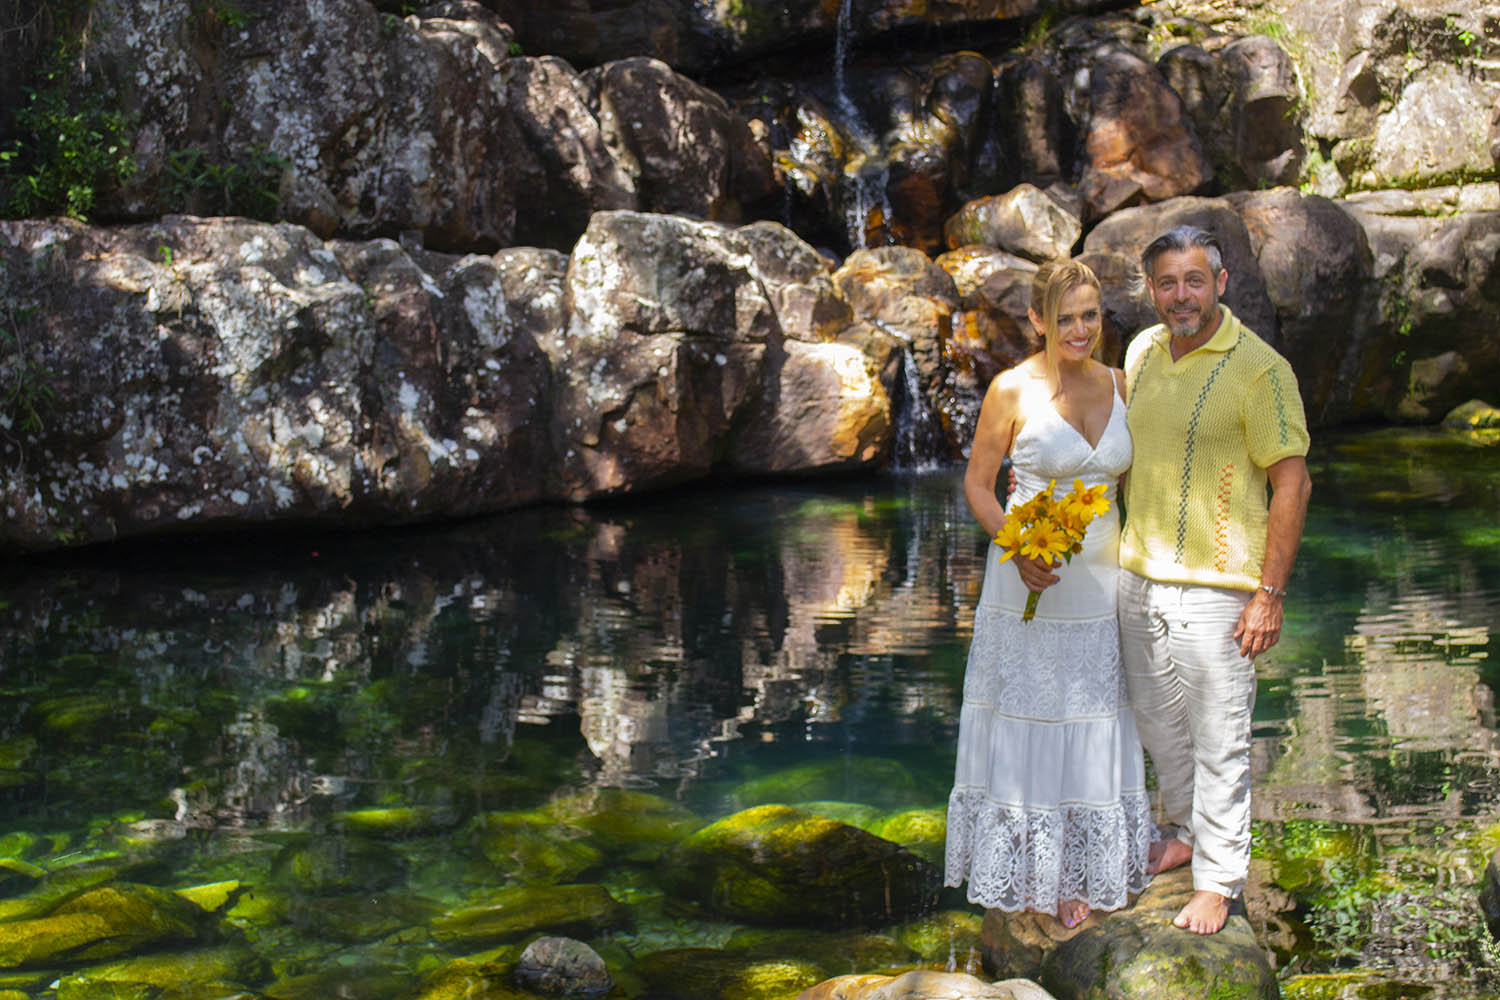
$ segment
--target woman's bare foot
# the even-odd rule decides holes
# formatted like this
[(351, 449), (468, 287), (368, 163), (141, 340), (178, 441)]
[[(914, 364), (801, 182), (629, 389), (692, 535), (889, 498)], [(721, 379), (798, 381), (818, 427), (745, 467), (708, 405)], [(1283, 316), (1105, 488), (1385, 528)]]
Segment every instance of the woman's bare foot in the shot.
[(1068, 928), (1078, 927), (1092, 912), (1090, 906), (1082, 900), (1065, 900), (1059, 902), (1057, 914), (1059, 920)]
[(1154, 875), (1183, 865), (1191, 861), (1193, 851), (1191, 846), (1179, 839), (1173, 838), (1168, 840), (1152, 842), (1148, 850), (1148, 862), (1146, 868), (1147, 874)]
[(1200, 934), (1213, 934), (1222, 929), (1227, 920), (1230, 899), (1218, 893), (1205, 890), (1197, 890), (1173, 921), (1175, 926)]

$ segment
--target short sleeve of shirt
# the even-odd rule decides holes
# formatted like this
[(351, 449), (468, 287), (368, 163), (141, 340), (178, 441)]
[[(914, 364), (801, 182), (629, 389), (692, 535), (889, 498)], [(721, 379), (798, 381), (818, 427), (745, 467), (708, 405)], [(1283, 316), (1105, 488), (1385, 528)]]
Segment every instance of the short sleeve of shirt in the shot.
[(1258, 467), (1266, 468), (1285, 458), (1306, 455), (1309, 447), (1309, 438), (1303, 406), (1294, 375), (1289, 364), (1278, 356), (1274, 363), (1254, 380), (1244, 398), (1243, 417), (1249, 456)]

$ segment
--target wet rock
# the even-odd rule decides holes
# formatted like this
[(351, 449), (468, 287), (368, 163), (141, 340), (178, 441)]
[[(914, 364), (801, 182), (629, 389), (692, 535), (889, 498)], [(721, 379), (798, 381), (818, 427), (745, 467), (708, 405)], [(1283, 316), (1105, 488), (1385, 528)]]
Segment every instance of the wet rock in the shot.
[(586, 832), (591, 842), (610, 855), (632, 861), (654, 861), (665, 848), (679, 841), (704, 825), (703, 820), (686, 808), (659, 796), (627, 789), (598, 788), (555, 800), (541, 810), (557, 822)]
[(811, 962), (793, 959), (759, 958), (729, 951), (705, 948), (683, 948), (652, 953), (636, 961), (635, 971), (650, 986), (650, 995), (666, 1000), (779, 1000), (817, 982), (824, 973)]
[(280, 885), (316, 895), (330, 895), (358, 891), (374, 891), (402, 884), (406, 877), (406, 861), (400, 854), (378, 842), (348, 835), (342, 836), (323, 836), (285, 846), (274, 858), (271, 869), (272, 879)]
[(1459, 405), (1446, 414), (1442, 422), (1443, 427), (1461, 430), (1488, 430), (1500, 428), (1500, 409), (1482, 400), (1475, 399)]
[(825, 933), (809, 930), (746, 929), (737, 932), (725, 943), (724, 950), (760, 960), (789, 959), (808, 962), (829, 973), (845, 969), (894, 969), (909, 966), (915, 957), (912, 949), (896, 937), (888, 934), (863, 932), (843, 932)]
[[(326, 969), (306, 974), (280, 978), (264, 988), (265, 994), (278, 1000), (326, 1000), (332, 996), (342, 1000), (384, 1000), (391, 997), (408, 995), (414, 977), (406, 967), (386, 962), (367, 962), (358, 966)], [(504, 993), (484, 994), (503, 1000), (522, 1000)]]
[(519, 947), (512, 946), (485, 953), (454, 959), (427, 977), (416, 996), (418, 1000), (468, 1000), (481, 996), (487, 1000), (531, 1000), (536, 994), (511, 984)]
[(148, 947), (209, 941), (213, 935), (204, 923), (201, 909), (172, 893), (148, 886), (118, 883), (88, 890), (52, 909), (46, 916), (0, 922), (0, 969), (54, 965), (64, 962), (108, 959)]
[(982, 946), (982, 916), (975, 913), (955, 910), (945, 910), (916, 920), (895, 929), (894, 933), (898, 940), (917, 955), (926, 964), (978, 976), (983, 973)]
[(192, 902), (205, 912), (214, 913), (230, 905), (243, 888), (243, 883), (236, 879), (213, 883), (175, 889), (176, 894)]
[(452, 810), (436, 807), (414, 806), (390, 806), (346, 811), (334, 814), (334, 823), (351, 833), (367, 836), (402, 837), (445, 829), (452, 826), (457, 820)]
[(494, 866), (498, 877), (532, 883), (573, 881), (581, 874), (599, 866), (603, 856), (597, 848), (586, 842), (584, 830), (560, 822), (552, 816), (538, 813), (491, 813), (476, 819), (474, 836), (477, 848)]
[(438, 905), (430, 901), (402, 893), (377, 893), (364, 892), (345, 896), (292, 897), (278, 915), (278, 920), (315, 939), (354, 943), (385, 937), (407, 928), (421, 927), (442, 911)]
[(1067, 257), (1082, 233), (1082, 222), (1032, 184), (1023, 184), (1004, 194), (986, 197), (969, 203), (945, 223), (944, 234), (949, 248), (954, 249), (971, 244), (980, 244), (1001, 249), (1039, 263), (1058, 257)]
[(946, 808), (937, 807), (905, 810), (888, 817), (882, 821), (878, 828), (870, 831), (884, 839), (900, 845), (937, 866), (944, 865), (946, 833)]
[(1014, 183), (1025, 182), (1041, 187), (1075, 177), (1076, 125), (1068, 113), (1066, 91), (1054, 70), (1045, 60), (1032, 55), (1023, 55), (1003, 63), (997, 74), (997, 109), (995, 135), (991, 141), (1000, 170)]
[(1211, 167), (1186, 117), (1182, 102), (1155, 67), (1118, 43), (1103, 42), (1071, 55), (1072, 65), (1087, 71), (1076, 75), (1076, 101), (1087, 109), (1081, 128), (1083, 158), (1077, 183), (1088, 208), (1087, 222), (1126, 207), (1160, 201), (1198, 191), (1211, 180)]
[(1053, 1000), (1052, 995), (1031, 981), (1018, 979), (989, 983), (965, 973), (916, 970), (893, 976), (874, 974), (861, 974), (842, 976), (822, 983), (799, 994), (796, 1000)]
[(561, 934), (575, 931), (586, 936), (619, 926), (625, 921), (625, 910), (604, 888), (594, 885), (559, 885), (502, 889), (481, 895), (467, 905), (434, 920), (431, 925), (434, 937), (441, 942), (467, 945), (512, 940), (537, 931), (549, 931)]
[(1185, 867), (1157, 876), (1131, 907), (1111, 913), (1093, 913), (1079, 928), (1068, 929), (1050, 915), (987, 913), (982, 933), (986, 967), (999, 974), (1031, 977), (1058, 996), (1104, 995), (1121, 1000), (1165, 996), (1208, 996), (1268, 1000), (1278, 995), (1276, 979), (1241, 907), (1233, 910), (1225, 928), (1215, 935), (1195, 935), (1176, 928), (1170, 921), (1192, 895), (1191, 872)]
[(665, 855), (657, 874), (670, 893), (696, 900), (715, 912), (750, 923), (788, 923), (835, 927), (886, 922), (908, 916), (930, 905), (936, 894), (938, 873), (930, 864), (893, 844), (858, 829), (785, 806), (765, 805), (738, 813), (695, 833)]
[(730, 798), (735, 806), (742, 809), (766, 803), (812, 803), (818, 800), (834, 800), (861, 803), (868, 806), (889, 808), (909, 804), (917, 798), (919, 790), (915, 777), (900, 762), (882, 758), (853, 757), (814, 761), (746, 781), (732, 792)]
[(514, 973), (516, 981), (526, 989), (546, 994), (562, 994), (585, 997), (602, 995), (612, 989), (614, 984), (603, 958), (585, 943), (570, 938), (542, 937), (530, 943), (517, 961)]
[[(57, 1000), (96, 1000), (101, 997), (156, 996), (163, 990), (171, 990), (170, 996), (233, 996), (241, 991), (231, 983), (251, 983), (261, 981), (269, 970), (265, 960), (244, 945), (227, 945), (215, 948), (138, 957), (69, 973), (60, 979), (56, 988)], [(196, 986), (202, 988), (200, 995), (193, 992)]]

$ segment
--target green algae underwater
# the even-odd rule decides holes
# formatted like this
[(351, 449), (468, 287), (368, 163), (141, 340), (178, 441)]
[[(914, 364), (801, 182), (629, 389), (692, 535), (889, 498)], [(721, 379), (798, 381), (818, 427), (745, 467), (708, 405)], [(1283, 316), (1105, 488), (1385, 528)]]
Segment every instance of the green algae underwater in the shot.
[[(550, 508), (380, 536), (329, 532), (185, 539), (7, 566), (0, 584), (0, 997), (529, 997), (512, 975), (523, 946), (542, 933), (577, 936), (606, 959), (617, 997), (782, 998), (836, 974), (922, 967), (979, 971), (979, 911), (938, 885), (964, 662), (986, 545), (963, 505), (959, 469), (867, 480), (747, 486), (724, 483), (588, 508)], [(1483, 432), (1381, 430), (1325, 436), (1310, 457), (1315, 489), (1281, 644), (1260, 661), (1254, 740), (1256, 842), (1248, 909), (1289, 999), (1496, 996), (1500, 965), (1476, 906), (1487, 855), (1500, 845), (1500, 731), (1492, 623), (1500, 621), (1500, 440)]]

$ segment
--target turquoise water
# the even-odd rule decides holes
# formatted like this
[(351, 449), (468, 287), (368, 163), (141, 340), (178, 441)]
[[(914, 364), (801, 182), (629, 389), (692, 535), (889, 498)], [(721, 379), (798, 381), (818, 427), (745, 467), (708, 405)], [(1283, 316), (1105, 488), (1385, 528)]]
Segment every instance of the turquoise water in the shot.
[[(959, 469), (882, 480), (700, 488), (583, 509), (540, 509), (434, 529), (367, 535), (315, 534), (154, 543), (67, 559), (11, 564), (0, 575), (0, 849), (0, 914), (73, 871), (170, 888), (218, 885), (229, 898), (206, 904), (240, 933), (257, 960), (237, 980), (269, 996), (312, 996), (335, 980), (358, 996), (422, 996), (445, 961), (480, 949), (432, 943), (432, 917), (497, 886), (598, 882), (633, 910), (631, 924), (592, 937), (636, 993), (655, 994), (645, 957), (664, 948), (742, 943), (746, 928), (664, 895), (647, 865), (609, 853), (568, 862), (542, 853), (507, 862), (485, 854), (475, 817), (521, 816), (574, 789), (625, 788), (651, 793), (711, 821), (759, 800), (857, 803), (863, 821), (945, 803), (970, 622), (983, 571), (984, 541), (963, 507)], [(1261, 662), (1255, 736), (1258, 903), (1251, 912), (1292, 996), (1325, 972), (1450, 997), (1484, 995), (1498, 980), (1473, 900), (1486, 853), (1500, 843), (1500, 733), (1493, 623), (1500, 622), (1500, 445), (1465, 435), (1382, 431), (1329, 438), (1313, 454), (1314, 500), (1289, 602), (1287, 638)], [(325, 887), (315, 906), (251, 905), (284, 880), (287, 850), (355, 838), (375, 844), (366, 883)], [(39, 997), (81, 961), (0, 974), (0, 986)], [(884, 962), (962, 966), (969, 956), (955, 944), (944, 953), (891, 951)], [(377, 917), (352, 908), (360, 893), (386, 902)], [(803, 974), (850, 972), (822, 962)]]

